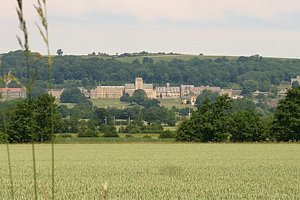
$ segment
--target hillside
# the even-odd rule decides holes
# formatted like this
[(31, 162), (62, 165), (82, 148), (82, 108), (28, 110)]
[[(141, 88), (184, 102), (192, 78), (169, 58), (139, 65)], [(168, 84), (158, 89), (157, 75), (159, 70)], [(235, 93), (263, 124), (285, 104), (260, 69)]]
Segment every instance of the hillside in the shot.
[[(156, 86), (168, 83), (172, 85), (188, 84), (226, 87), (243, 89), (247, 93), (255, 90), (268, 91), (272, 90), (282, 82), (289, 82), (291, 78), (300, 74), (300, 59), (266, 58), (257, 55), (248, 57), (242, 56), (238, 57), (218, 56), (173, 55), (147, 55), (112, 57), (104, 56), (75, 56), (67, 55), (53, 57), (53, 78), (55, 87), (64, 87), (68, 85), (81, 86), (92, 88), (99, 84), (104, 85), (122, 85), (133, 82), (136, 76), (141, 76), (146, 83), (152, 83)], [(2, 61), (0, 71), (2, 75), (10, 70), (19, 80), (23, 81), (26, 73), (26, 69), (24, 65), (24, 58), (21, 51), (16, 51), (2, 55)], [(42, 57), (38, 54), (32, 53), (30, 59), (30, 65), (33, 71), (38, 70), (38, 81), (42, 82), (47, 80), (47, 71), (46, 58)]]

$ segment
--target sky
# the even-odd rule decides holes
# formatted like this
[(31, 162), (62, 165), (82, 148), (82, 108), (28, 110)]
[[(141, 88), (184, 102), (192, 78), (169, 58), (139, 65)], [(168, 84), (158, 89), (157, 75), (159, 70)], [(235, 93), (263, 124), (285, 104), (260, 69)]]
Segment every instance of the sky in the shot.
[[(113, 54), (117, 53), (146, 51), (151, 52), (173, 52), (187, 54), (222, 55), (250, 56), (256, 54), (268, 57), (287, 57), (300, 58), (300, 0), (168, 0), (48, 0), (47, 4), (51, 53), (55, 54), (57, 49), (61, 48), (66, 55), (86, 55), (93, 52), (99, 52)], [(16, 10), (16, 0), (0, 0), (0, 54), (20, 48), (15, 35), (21, 35), (18, 25)], [(46, 50), (35, 24), (40, 22), (33, 6), (37, 2), (33, 0), (24, 0), (25, 14), (29, 31), (29, 45), (31, 50), (40, 52), (44, 54)]]

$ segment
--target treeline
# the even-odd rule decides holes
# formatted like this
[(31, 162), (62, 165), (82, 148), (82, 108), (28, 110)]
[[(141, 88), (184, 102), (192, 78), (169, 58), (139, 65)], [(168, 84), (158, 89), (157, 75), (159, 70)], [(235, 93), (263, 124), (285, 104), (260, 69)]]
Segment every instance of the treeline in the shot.
[[(171, 61), (162, 61), (154, 62), (151, 57), (145, 57), (142, 62), (135, 60), (131, 63), (121, 62), (114, 58), (108, 59), (104, 59), (97, 57), (63, 56), (59, 56), (53, 57), (53, 78), (55, 84), (61, 86), (68, 83), (70, 80), (79, 81), (78, 84), (87, 87), (94, 87), (98, 84), (105, 85), (122, 85), (126, 83), (133, 83), (135, 76), (142, 76), (145, 82), (157, 85), (164, 85), (168, 83), (175, 85), (185, 84), (204, 85), (225, 87), (242, 88), (244, 94), (249, 94), (256, 90), (276, 92), (276, 86), (283, 81), (290, 81), (290, 78), (300, 74), (300, 59), (286, 59), (264, 58), (257, 55), (248, 57), (241, 57), (234, 59), (229, 59), (225, 57), (221, 57), (214, 59), (196, 58), (186, 61), (175, 59)], [(0, 71), (2, 75), (11, 70), (13, 74), (23, 82), (26, 76), (26, 69), (24, 65), (24, 57), (22, 51), (17, 51), (3, 54)], [(36, 53), (32, 53), (30, 57), (30, 64), (34, 70), (38, 70), (38, 80), (43, 81), (47, 81), (47, 71), (46, 58)]]
[[(163, 125), (173, 126), (186, 117), (178, 118), (179, 111), (174, 108), (170, 109), (156, 105), (148, 107), (140, 105), (135, 101), (129, 106), (123, 109), (111, 108), (100, 108), (94, 107), (90, 101), (79, 90), (71, 93), (66, 90), (66, 94), (65, 102), (79, 102), (78, 99), (85, 99), (70, 109), (65, 105), (56, 106), (54, 97), (45, 94), (40, 96), (29, 99), (23, 99), (0, 102), (1, 123), (0, 128), (0, 141), (19, 142), (29, 142), (33, 140), (41, 142), (50, 140), (53, 135), (51, 135), (51, 129), (53, 128), (55, 133), (77, 133), (79, 137), (118, 137), (118, 133), (160, 133), (162, 137), (166, 138), (173, 137), (178, 141), (197, 142), (247, 142), (280, 141), (300, 141), (300, 87), (288, 91), (287, 97), (279, 102), (279, 105), (274, 114), (266, 115), (261, 115), (258, 111), (256, 107), (247, 100), (233, 100), (225, 96), (217, 96), (214, 102), (206, 98), (189, 119), (184, 120), (178, 127), (176, 132), (164, 131)], [(53, 126), (50, 124), (51, 112), (53, 113)], [(133, 94), (135, 98), (140, 97), (142, 94)], [(120, 126), (117, 131), (116, 125)], [(141, 104), (148, 99), (144, 99)]]
[(176, 140), (181, 141), (210, 142), (220, 142), (224, 141), (241, 142), (270, 141), (300, 141), (300, 87), (288, 91), (287, 97), (279, 102), (279, 105), (274, 115), (262, 117), (254, 110), (233, 110), (232, 100), (226, 95), (217, 97), (215, 102), (206, 99), (200, 107), (193, 113), (191, 118), (183, 122), (179, 127), (177, 131)]

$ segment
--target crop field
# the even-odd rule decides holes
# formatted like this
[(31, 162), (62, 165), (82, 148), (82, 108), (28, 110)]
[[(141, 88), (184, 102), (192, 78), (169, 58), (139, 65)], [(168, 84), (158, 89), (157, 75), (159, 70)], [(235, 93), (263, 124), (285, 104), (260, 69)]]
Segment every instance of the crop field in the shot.
[[(141, 143), (141, 144), (55, 144), (56, 156), (56, 199), (100, 199), (106, 196), (107, 199), (204, 199), (299, 199), (300, 161), (300, 144), (184, 144), (180, 143), (164, 144)], [(15, 199), (32, 199), (34, 194), (32, 169), (31, 146), (26, 144), (10, 145), (11, 151), (13, 175), (15, 190)], [(38, 191), (41, 199), (50, 199), (51, 171), (50, 151), (51, 147), (47, 144), (36, 145)], [(9, 179), (5, 144), (0, 146), (0, 199), (9, 199)]]

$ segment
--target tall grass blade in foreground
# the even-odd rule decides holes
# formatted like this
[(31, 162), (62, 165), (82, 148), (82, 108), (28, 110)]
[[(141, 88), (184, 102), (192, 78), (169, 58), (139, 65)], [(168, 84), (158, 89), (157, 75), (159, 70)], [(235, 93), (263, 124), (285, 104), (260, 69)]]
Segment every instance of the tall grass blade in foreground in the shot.
[[(32, 105), (31, 96), (31, 87), (35, 79), (35, 75), (31, 76), (29, 64), (29, 50), (28, 37), (28, 33), (25, 18), (24, 20), (23, 9), (23, 1), (21, 0), (17, 0), (18, 5), (16, 9), (20, 25), (19, 28), (21, 29), (23, 36), (23, 41), (18, 35), (17, 38), (19, 43), (23, 51), (25, 58), (25, 63), (27, 71), (27, 81), (26, 86), (27, 98), (29, 101), (31, 113), (30, 111), (31, 116), (32, 114), (32, 109), (31, 103)], [(32, 131), (32, 125), (31, 127), (30, 125), (29, 130), (31, 134), (32, 148), (33, 173), (34, 179), (34, 188), (35, 198), (36, 200), (38, 199), (37, 192), (37, 183), (36, 166), (35, 145), (35, 135)]]
[[(46, 45), (47, 49), (47, 55), (48, 75), (48, 85), (51, 96), (52, 86), (52, 58), (50, 52), (48, 28), (47, 11), (46, 0), (37, 0), (37, 5), (35, 5), (35, 8), (38, 14), (40, 19), (41, 25), (36, 24), (40, 34), (42, 36), (43, 40)], [(52, 173), (52, 199), (55, 199), (55, 174), (54, 155), (54, 134), (53, 113), (53, 108), (52, 104), (50, 104), (51, 132), (51, 153)]]
[[(14, 187), (12, 175), (11, 158), (10, 154), (9, 139), (7, 130), (7, 126), (6, 113), (5, 108), (2, 114), (3, 122), (3, 130), (6, 144), (8, 163), (9, 173), (10, 181), (11, 199), (14, 199)], [(19, 83), (19, 81), (12, 75), (10, 71), (6, 74), (8, 75), (3, 75), (3, 77), (0, 77), (0, 82), (2, 82), (5, 84), (5, 88), (7, 88), (9, 83), (13, 80)], [(2, 96), (5, 102), (6, 96), (7, 95)]]
[(9, 172), (10, 182), (11, 195), (11, 199), (14, 200), (14, 186), (13, 182), (12, 173), (11, 161), (10, 152), (8, 136), (7, 129), (6, 125), (7, 125), (5, 110), (4, 109), (3, 116), (3, 124), (4, 134), (6, 138), (5, 137), (6, 141), (6, 145), (8, 161)]

